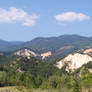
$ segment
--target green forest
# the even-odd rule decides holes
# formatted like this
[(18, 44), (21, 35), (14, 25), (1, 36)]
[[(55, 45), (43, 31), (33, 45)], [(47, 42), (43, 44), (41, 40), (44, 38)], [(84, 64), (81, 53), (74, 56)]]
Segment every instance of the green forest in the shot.
[(6, 64), (1, 64), (0, 67), (0, 87), (11, 87), (9, 86), (14, 87), (12, 86), (19, 87), (23, 87), (29, 90), (34, 89), (38, 90), (38, 89), (42, 90), (46, 90), (50, 89), (57, 90), (57, 92), (82, 92), (83, 89), (88, 90), (90, 90), (87, 92), (92, 92), (92, 73), (91, 73), (87, 70), (90, 68), (92, 68), (92, 62), (88, 62), (90, 63), (84, 65), (80, 68), (76, 70), (73, 72), (67, 72), (65, 69), (66, 66), (65, 66), (61, 69), (56, 69), (58, 68), (54, 67), (54, 62), (56, 61), (43, 62), (36, 58), (32, 57), (29, 59), (21, 57), (20, 56), (18, 60), (18, 57), (17, 60), (12, 62), (10, 62)]

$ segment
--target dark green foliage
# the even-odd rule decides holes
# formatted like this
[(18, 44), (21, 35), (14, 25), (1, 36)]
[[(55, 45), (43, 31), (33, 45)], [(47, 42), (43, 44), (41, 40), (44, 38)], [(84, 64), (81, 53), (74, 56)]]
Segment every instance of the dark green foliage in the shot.
[(92, 61), (84, 65), (86, 68), (91, 68), (92, 70)]
[[(87, 65), (85, 65), (81, 68), (79, 68), (81, 69), (77, 71), (79, 72), (71, 73), (71, 74), (66, 72), (65, 70), (65, 66), (64, 65), (63, 69), (59, 70), (53, 66), (53, 62), (42, 62), (39, 60), (33, 57), (30, 57), (30, 59), (24, 58), (20, 58), (19, 61), (13, 62), (9, 64), (3, 65), (0, 66), (1, 71), (0, 74), (0, 87), (7, 86), (23, 86), (27, 88), (33, 88), (38, 89), (36, 88), (47, 89), (54, 89), (63, 90), (61, 91), (66, 92), (67, 89), (68, 91), (69, 92), (81, 92), (81, 89), (84, 88), (91, 88), (92, 86), (92, 72), (91, 74), (88, 70), (89, 63), (86, 68), (85, 66)], [(81, 70), (81, 76), (78, 75), (78, 74)]]
[(12, 62), (13, 59), (12, 58), (5, 55), (0, 55), (0, 64), (7, 64), (11, 62)]

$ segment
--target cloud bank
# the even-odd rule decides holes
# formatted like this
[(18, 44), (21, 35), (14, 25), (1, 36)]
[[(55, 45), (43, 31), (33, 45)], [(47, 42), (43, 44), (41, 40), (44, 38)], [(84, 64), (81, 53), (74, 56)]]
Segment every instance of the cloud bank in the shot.
[(66, 13), (62, 13), (55, 16), (55, 18), (57, 21), (68, 22), (80, 21), (89, 20), (90, 18), (90, 17), (82, 13), (70, 12), (64, 12)]
[(30, 15), (26, 12), (24, 10), (13, 7), (10, 7), (9, 10), (7, 10), (0, 8), (0, 23), (14, 23), (19, 22), (23, 24), (21, 25), (28, 26), (34, 26), (36, 23), (36, 19), (40, 18), (39, 17), (39, 15), (34, 14)]

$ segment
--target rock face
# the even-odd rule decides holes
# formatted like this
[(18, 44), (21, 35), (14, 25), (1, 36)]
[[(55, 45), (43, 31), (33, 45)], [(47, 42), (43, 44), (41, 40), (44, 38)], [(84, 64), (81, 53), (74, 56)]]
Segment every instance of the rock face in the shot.
[(92, 48), (88, 49), (83, 52), (87, 54), (88, 53), (92, 53)]
[(49, 52), (43, 53), (41, 55), (42, 59), (46, 59), (44, 58), (51, 56), (52, 54), (50, 50)]
[(26, 57), (30, 58), (30, 56), (37, 57), (41, 57), (42, 59), (46, 59), (44, 58), (48, 57), (52, 55), (51, 52), (52, 51), (45, 52), (47, 53), (38, 54), (30, 50), (26, 49), (21, 49), (23, 50), (20, 50), (14, 53), (14, 55), (23, 56), (21, 57)]
[(92, 47), (88, 47), (85, 49), (81, 49), (76, 52), (86, 54), (92, 57)]
[(36, 53), (30, 50), (26, 49), (21, 49), (23, 50), (20, 50), (14, 53), (14, 55), (23, 56), (24, 57), (28, 57), (28, 59), (31, 55), (32, 56), (36, 57), (38, 55)]
[(84, 54), (77, 53), (73, 54), (69, 54), (68, 56), (61, 60), (56, 63), (56, 67), (60, 69), (66, 64), (67, 64), (66, 70), (67, 69), (68, 70), (72, 70), (72, 71), (79, 68), (84, 64), (89, 63), (87, 62), (92, 61), (92, 57), (88, 55)]

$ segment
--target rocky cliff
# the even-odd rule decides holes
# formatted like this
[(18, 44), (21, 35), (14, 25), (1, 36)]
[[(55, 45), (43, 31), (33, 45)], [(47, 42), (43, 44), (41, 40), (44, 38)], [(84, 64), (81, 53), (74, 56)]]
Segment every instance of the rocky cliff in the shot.
[(79, 68), (84, 64), (89, 63), (87, 62), (92, 61), (92, 57), (86, 54), (74, 53), (76, 54), (70, 54), (66, 57), (63, 59), (59, 61), (58, 62), (57, 60), (56, 67), (60, 69), (65, 65), (67, 65), (66, 69), (69, 70), (75, 71), (74, 70)]
[(37, 57), (41, 57), (42, 59), (46, 59), (44, 58), (48, 57), (52, 55), (51, 51), (50, 51), (43, 53), (39, 54), (34, 52), (34, 51), (27, 49), (21, 49), (23, 50), (18, 50), (18, 51), (14, 53), (14, 55), (23, 56), (21, 57), (26, 57), (30, 58), (30, 56)]

